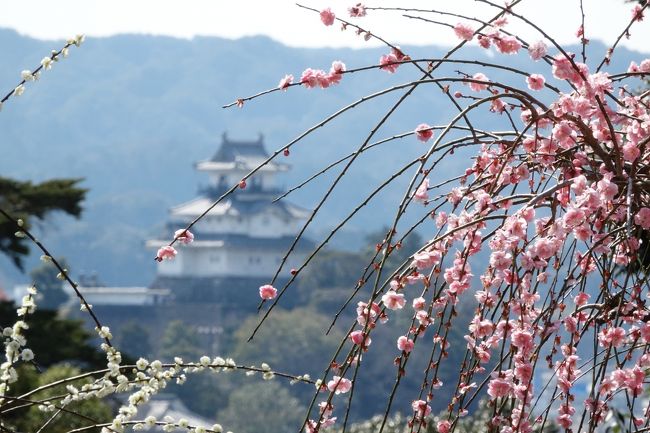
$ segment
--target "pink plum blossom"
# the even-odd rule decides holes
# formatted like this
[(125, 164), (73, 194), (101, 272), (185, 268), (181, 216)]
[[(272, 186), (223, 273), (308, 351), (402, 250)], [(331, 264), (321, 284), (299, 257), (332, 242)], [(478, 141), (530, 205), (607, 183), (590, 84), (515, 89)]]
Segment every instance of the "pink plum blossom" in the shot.
[(271, 285), (264, 285), (259, 288), (259, 293), (260, 297), (264, 300), (270, 300), (275, 298), (277, 294), (277, 289), (275, 288)]
[(511, 340), (512, 340), (512, 345), (516, 347), (525, 352), (530, 351), (533, 347), (533, 338), (532, 334), (528, 331), (524, 330), (518, 330), (513, 332)]
[(413, 309), (417, 311), (422, 310), (425, 308), (426, 304), (426, 300), (422, 297), (418, 297), (418, 298), (413, 299), (412, 303)]
[(426, 202), (429, 198), (428, 194), (429, 182), (428, 178), (425, 178), (415, 192), (414, 197), (414, 199), (422, 202)]
[(188, 230), (184, 229), (180, 229), (176, 231), (173, 238), (184, 244), (188, 244), (194, 241), (194, 235)]
[(392, 53), (387, 55), (382, 55), (379, 62), (380, 66), (380, 69), (384, 70), (390, 73), (395, 73), (399, 65), (399, 61), (397, 57)]
[(526, 80), (529, 88), (532, 90), (537, 91), (541, 90), (544, 88), (545, 80), (544, 76), (543, 76), (539, 74), (531, 74)]
[(537, 61), (544, 57), (547, 52), (547, 47), (543, 41), (537, 41), (529, 45), (528, 51), (530, 56), (532, 60)]
[(287, 74), (289, 75), (285, 75), (285, 77), (281, 79), (279, 83), (278, 88), (282, 90), (286, 90), (293, 82), (294, 78), (293, 75)]
[(422, 400), (415, 400), (417, 401), (413, 401), (411, 406), (413, 411), (415, 412), (415, 416), (420, 419), (422, 419), (430, 415), (432, 409), (431, 408), (427, 403), (426, 401)]
[(491, 44), (491, 42), (490, 38), (482, 35), (479, 35), (478, 38), (478, 43), (482, 48), (486, 49), (490, 48)]
[[(487, 89), (488, 85), (486, 84), (473, 82), (469, 82), (469, 86), (473, 91), (478, 92)], [(486, 75), (482, 73), (478, 73), (474, 74), (472, 78), (473, 80), (482, 81), (489, 81)]]
[(366, 10), (365, 6), (361, 3), (357, 3), (356, 5), (348, 8), (349, 15), (352, 17), (358, 17), (356, 18), (365, 17), (366, 15)]
[(415, 128), (415, 131), (417, 139), (423, 142), (427, 142), (429, 140), (433, 137), (434, 133), (430, 125), (424, 123), (419, 125)]
[(449, 433), (451, 426), (451, 425), (450, 421), (446, 420), (442, 420), (437, 423), (436, 427), (438, 431), (438, 433)]
[(341, 394), (349, 392), (352, 386), (352, 382), (348, 379), (336, 375), (327, 383), (327, 387), (330, 392), (334, 392), (336, 395)]
[(405, 336), (400, 336), (397, 340), (397, 348), (401, 351), (408, 353), (411, 352), (414, 347), (414, 341), (410, 339)]
[(466, 24), (462, 23), (458, 23), (453, 28), (456, 35), (459, 39), (467, 41), (472, 41), (474, 33), (474, 29), (470, 26)]
[(507, 107), (505, 103), (501, 98), (496, 98), (498, 99), (494, 99), (491, 101), (490, 110), (491, 112), (500, 113), (504, 113), (507, 109)]
[(623, 156), (626, 161), (631, 162), (635, 161), (640, 155), (640, 149), (633, 143), (629, 143), (629, 142), (623, 145)]
[(334, 23), (335, 17), (335, 15), (330, 8), (326, 8), (320, 12), (320, 16), (322, 23), (326, 26), (330, 26)]
[(364, 346), (367, 347), (371, 344), (371, 339), (367, 334), (366, 336), (362, 330), (356, 330), (352, 332), (351, 332), (349, 336), (350, 340), (356, 345), (360, 345), (363, 343)]
[(615, 327), (611, 328), (607, 328), (599, 333), (598, 338), (600, 345), (604, 347), (609, 347), (610, 345), (614, 347), (618, 347), (622, 345), (626, 337), (626, 333), (624, 329), (620, 327)]
[(495, 39), (494, 43), (498, 51), (504, 54), (515, 54), (521, 49), (522, 45), (514, 36), (505, 35), (499, 37)]
[(382, 301), (386, 307), (391, 310), (395, 310), (403, 308), (406, 302), (403, 294), (399, 294), (392, 290), (390, 290), (382, 296)]
[(320, 70), (315, 70), (308, 68), (302, 73), (301, 80), (301, 84), (308, 88), (313, 88), (319, 86), (319, 75), (325, 75), (324, 71)]
[(329, 82), (332, 84), (339, 84), (340, 80), (342, 79), (343, 73), (346, 69), (346, 65), (340, 61), (333, 61), (330, 71), (328, 75)]
[(511, 380), (503, 378), (497, 376), (490, 380), (488, 387), (488, 395), (494, 399), (507, 396), (512, 392), (513, 386)]
[(162, 262), (164, 260), (170, 260), (174, 258), (177, 254), (177, 251), (171, 246), (164, 246), (160, 248), (159, 248), (157, 252), (156, 259), (158, 262)]
[(650, 59), (645, 59), (640, 63), (639, 68), (639, 70), (642, 72), (646, 73), (650, 73)]
[(578, 306), (580, 306), (586, 304), (590, 297), (590, 295), (586, 293), (582, 292), (581, 292), (576, 295), (574, 299), (574, 303)]
[(650, 208), (644, 207), (638, 211), (634, 217), (634, 220), (636, 224), (640, 226), (644, 229), (650, 229)]

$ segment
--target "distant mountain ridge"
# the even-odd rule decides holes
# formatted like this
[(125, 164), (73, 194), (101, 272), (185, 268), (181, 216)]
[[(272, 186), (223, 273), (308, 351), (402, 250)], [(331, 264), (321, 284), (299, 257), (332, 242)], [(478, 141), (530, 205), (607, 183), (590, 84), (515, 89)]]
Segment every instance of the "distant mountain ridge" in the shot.
[[(417, 72), (403, 65), (394, 76), (378, 70), (346, 75), (341, 84), (326, 90), (294, 88), (245, 103), (243, 109), (222, 110), (220, 105), (274, 86), (287, 72), (297, 76), (307, 67), (328, 69), (332, 60), (341, 60), (351, 68), (376, 63), (385, 49), (291, 49), (264, 37), (251, 37), (235, 40), (207, 37), (185, 40), (158, 36), (124, 35), (89, 39), (35, 83), (29, 83), (24, 95), (7, 103), (0, 115), (2, 151), (0, 170), (3, 176), (39, 180), (55, 177), (82, 177), (90, 190), (81, 221), (57, 217), (43, 224), (42, 237), (56, 255), (68, 257), (74, 275), (94, 271), (108, 284), (149, 284), (155, 269), (152, 252), (144, 249), (144, 241), (163, 229), (169, 207), (192, 198), (205, 179), (196, 176), (191, 164), (210, 157), (218, 146), (224, 130), (234, 137), (251, 138), (263, 132), (268, 151), (274, 151), (334, 111), (366, 94), (417, 78)], [(294, 167), (283, 179), (287, 186), (295, 184), (328, 162), (355, 150), (395, 97), (376, 99), (337, 118), (293, 149), (286, 161)], [(411, 137), (386, 144), (362, 157), (358, 165), (333, 196), (314, 226), (316, 232), (326, 232), (345, 214), (353, 200), (360, 200), (388, 173), (420, 153), (423, 145)], [(8, 90), (18, 82), (21, 70), (35, 67), (43, 57), (62, 42), (34, 40), (0, 28), (3, 63), (0, 72), (0, 91)], [(378, 133), (378, 139), (413, 129), (418, 123), (440, 123), (449, 118), (449, 103), (428, 88), (416, 91), (416, 99), (407, 102)], [(355, 220), (346, 235), (339, 238), (339, 245), (355, 248), (364, 232), (378, 228), (385, 222), (376, 219), (377, 211), (384, 212), (404, 192), (397, 186), (389, 190)], [(535, 73), (541, 68), (523, 56), (494, 56), (474, 46), (464, 50), (463, 58), (488, 61), (507, 60), (509, 64)], [(300, 189), (290, 200), (311, 209), (325, 185), (319, 182), (314, 189)], [(610, 70), (626, 69), (631, 60), (639, 61), (646, 57), (619, 47)], [(403, 47), (413, 58), (441, 56), (447, 50), (437, 47)], [(9, 285), (24, 279), (3, 260), (1, 284)], [(456, 68), (472, 72), (486, 68), (451, 65), (440, 70), (441, 75), (456, 76)], [(607, 47), (592, 42), (588, 53), (604, 53)], [(494, 80), (505, 75), (491, 70), (485, 73)]]

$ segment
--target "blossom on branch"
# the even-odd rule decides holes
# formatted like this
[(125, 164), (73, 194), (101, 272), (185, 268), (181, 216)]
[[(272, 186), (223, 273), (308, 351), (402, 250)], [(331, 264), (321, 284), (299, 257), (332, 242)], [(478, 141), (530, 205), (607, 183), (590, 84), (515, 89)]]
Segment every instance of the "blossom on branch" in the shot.
[(545, 79), (543, 75), (537, 74), (530, 74), (532, 75), (528, 76), (526, 80), (528, 85), (528, 88), (535, 91), (538, 91), (543, 89), (545, 84)]
[(361, 18), (359, 17), (365, 17), (367, 13), (366, 10), (365, 6), (361, 3), (357, 3), (356, 5), (348, 8), (349, 16), (353, 17)]
[(415, 131), (417, 139), (423, 142), (426, 142), (432, 138), (434, 134), (432, 127), (427, 124), (424, 123), (419, 125), (415, 128)]
[(189, 231), (190, 230), (184, 229), (180, 229), (176, 231), (174, 235), (174, 239), (184, 244), (188, 244), (194, 241), (194, 234)]
[(289, 75), (285, 75), (285, 77), (281, 79), (279, 83), (278, 88), (282, 90), (286, 90), (293, 82), (294, 78), (293, 75), (287, 74)]
[(326, 26), (330, 26), (334, 23), (335, 17), (335, 15), (330, 8), (326, 8), (320, 12), (320, 16), (322, 23)]
[(462, 23), (457, 23), (453, 28), (456, 35), (459, 39), (466, 41), (472, 41), (474, 34), (474, 29), (470, 26), (466, 24)]
[(261, 299), (265, 300), (269, 300), (274, 299), (277, 295), (277, 289), (271, 285), (264, 285), (259, 288), (259, 294)]
[(327, 386), (328, 390), (336, 394), (340, 394), (349, 392), (352, 387), (352, 382), (348, 379), (336, 375), (328, 382)]
[(158, 262), (162, 262), (164, 260), (172, 260), (177, 254), (177, 253), (176, 249), (171, 246), (164, 246), (160, 248), (159, 248), (157, 252), (156, 259)]

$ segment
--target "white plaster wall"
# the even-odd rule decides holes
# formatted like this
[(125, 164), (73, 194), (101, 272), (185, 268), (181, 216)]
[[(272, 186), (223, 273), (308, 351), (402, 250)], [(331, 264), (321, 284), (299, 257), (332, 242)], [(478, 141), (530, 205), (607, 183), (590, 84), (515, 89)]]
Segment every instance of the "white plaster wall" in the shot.
[(118, 293), (88, 293), (84, 296), (87, 302), (92, 305), (115, 305), (132, 306), (153, 305), (155, 298), (144, 293), (134, 294), (125, 294), (117, 292)]
[(197, 223), (197, 232), (202, 232), (216, 234), (241, 234), (255, 237), (274, 238), (290, 235), (295, 235), (299, 231), (300, 225), (297, 219), (281, 217), (272, 211), (268, 211), (261, 214), (257, 214), (251, 217), (246, 215), (236, 216), (231, 215), (215, 216), (208, 216)]
[[(216, 247), (214, 248), (181, 248), (179, 253), (173, 261), (165, 261), (159, 264), (158, 273), (163, 276), (186, 277), (204, 277), (227, 276), (250, 277), (271, 277), (278, 267), (286, 250), (236, 250)], [(293, 255), (283, 269), (282, 273), (288, 275), (291, 268), (297, 268), (302, 262), (304, 255)]]
[(282, 217), (271, 211), (252, 216), (248, 222), (248, 232), (251, 236), (258, 237), (276, 238), (291, 235), (297, 234), (297, 222), (295, 219), (287, 217)]
[[(251, 251), (247, 252), (241, 251), (231, 252), (228, 256), (228, 275), (241, 276), (272, 277), (275, 273), (280, 264), (281, 260), (285, 253), (284, 249), (279, 251)], [(283, 274), (289, 275), (290, 269), (299, 266), (299, 261), (292, 257), (283, 269)]]
[(228, 268), (228, 275), (239, 276), (269, 276), (273, 275), (275, 269), (273, 266), (278, 254), (270, 251), (263, 252), (261, 251), (252, 251), (248, 252), (240, 251), (231, 251), (227, 258)]
[(198, 277), (205, 277), (219, 275), (223, 275), (227, 273), (226, 251), (222, 248), (197, 248), (189, 249), (189, 248), (185, 250), (188, 252), (186, 264), (184, 271), (183, 271), (185, 275)]
[(158, 274), (166, 276), (179, 276), (183, 274), (183, 268), (184, 258), (182, 254), (178, 254), (175, 258), (171, 260), (164, 260), (158, 263)]

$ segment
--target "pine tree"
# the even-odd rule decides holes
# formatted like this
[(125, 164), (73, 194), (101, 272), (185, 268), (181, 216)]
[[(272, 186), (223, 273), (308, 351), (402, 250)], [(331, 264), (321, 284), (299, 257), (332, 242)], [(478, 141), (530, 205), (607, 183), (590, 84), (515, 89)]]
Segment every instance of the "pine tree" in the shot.
[[(35, 183), (0, 177), (0, 208), (14, 218), (23, 220), (25, 228), (29, 229), (30, 223), (35, 219), (41, 220), (54, 211), (61, 211), (78, 218), (82, 211), (81, 203), (84, 199), (87, 190), (78, 186), (81, 179), (52, 179), (39, 183)], [(29, 254), (29, 240), (15, 236), (16, 230), (15, 223), (0, 214), (0, 251), (8, 256), (19, 269), (23, 270), (23, 258)]]

